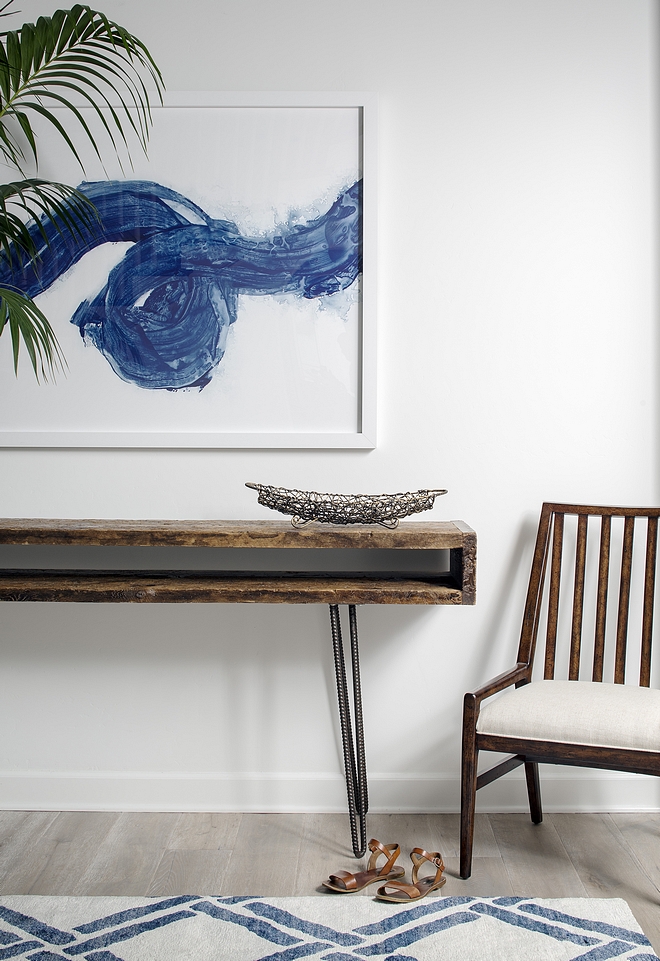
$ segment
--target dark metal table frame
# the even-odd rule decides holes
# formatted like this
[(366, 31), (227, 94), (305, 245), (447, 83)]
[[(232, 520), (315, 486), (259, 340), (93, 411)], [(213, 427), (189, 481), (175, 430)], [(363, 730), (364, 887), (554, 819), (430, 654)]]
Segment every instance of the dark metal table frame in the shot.
[[(362, 604), (474, 605), (476, 578), (476, 534), (463, 521), (427, 522), (403, 522), (395, 531), (372, 525), (333, 526), (315, 524), (296, 530), (286, 521), (180, 521), (39, 519), (0, 519), (0, 544), (17, 546), (36, 545), (115, 547), (170, 547), (351, 549), (449, 551), (449, 568), (439, 573), (412, 574), (395, 569), (379, 572), (204, 571), (176, 570), (49, 570), (28, 568), (0, 570), (0, 601), (171, 603), (210, 602), (241, 603), (325, 603), (329, 608), (352, 845), (356, 858), (364, 855), (367, 846), (366, 823), (368, 800), (356, 605)], [(339, 605), (348, 606), (353, 712), (352, 719)]]

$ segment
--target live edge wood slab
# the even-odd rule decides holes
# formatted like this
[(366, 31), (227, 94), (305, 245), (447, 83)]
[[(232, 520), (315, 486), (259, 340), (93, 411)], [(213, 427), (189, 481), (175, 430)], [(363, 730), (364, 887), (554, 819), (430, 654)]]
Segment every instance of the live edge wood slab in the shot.
[(379, 573), (343, 572), (250, 571), (122, 570), (0, 570), (0, 601), (29, 601), (175, 603), (208, 602), (363, 604), (474, 604), (476, 595), (476, 533), (461, 521), (403, 522), (394, 531), (372, 525), (335, 526), (316, 523), (297, 530), (288, 521), (13, 519), (0, 519), (0, 545), (56, 545), (60, 546), (315, 549), (356, 549), (434, 551), (449, 550), (450, 564), (447, 573), (414, 575), (393, 570)]

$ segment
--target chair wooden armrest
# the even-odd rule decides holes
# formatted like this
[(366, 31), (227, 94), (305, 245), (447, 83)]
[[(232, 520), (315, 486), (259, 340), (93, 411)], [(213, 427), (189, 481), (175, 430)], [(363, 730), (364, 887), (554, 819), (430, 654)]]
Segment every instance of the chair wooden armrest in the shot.
[(518, 663), (516, 667), (497, 676), (476, 691), (465, 695), (466, 698), (474, 699), (477, 706), (486, 698), (519, 682), (526, 682), (530, 681), (531, 665), (524, 663)]

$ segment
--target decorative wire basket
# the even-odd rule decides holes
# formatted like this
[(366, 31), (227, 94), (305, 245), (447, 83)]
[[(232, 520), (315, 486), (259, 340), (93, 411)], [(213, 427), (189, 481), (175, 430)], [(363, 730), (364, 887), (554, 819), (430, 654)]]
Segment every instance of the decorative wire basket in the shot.
[(292, 516), (291, 523), (296, 528), (301, 528), (314, 521), (339, 525), (358, 524), (379, 524), (390, 529), (396, 528), (401, 518), (431, 509), (437, 496), (447, 493), (447, 490), (421, 490), (406, 493), (371, 495), (367, 494), (336, 494), (294, 490), (248, 482), (245, 486), (258, 491), (258, 503), (277, 511)]

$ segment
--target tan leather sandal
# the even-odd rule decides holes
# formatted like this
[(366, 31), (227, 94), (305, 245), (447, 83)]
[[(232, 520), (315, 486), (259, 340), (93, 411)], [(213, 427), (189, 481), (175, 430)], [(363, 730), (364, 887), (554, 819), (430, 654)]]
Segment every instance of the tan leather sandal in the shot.
[[(405, 874), (405, 870), (400, 867), (394, 868), (394, 864), (400, 853), (400, 848), (398, 844), (383, 845), (379, 841), (371, 839), (368, 846), (371, 853), (367, 870), (353, 874), (345, 871), (340, 871), (332, 875), (326, 880), (322, 882), (323, 886), (334, 892), (341, 893), (357, 893), (373, 883), (401, 877)], [(375, 864), (381, 855), (386, 855), (386, 863), (379, 869)]]
[[(420, 848), (414, 848), (410, 855), (413, 864), (412, 877), (412, 884), (406, 884), (405, 882), (393, 881), (382, 886), (377, 892), (376, 899), (393, 902), (409, 902), (418, 900), (424, 897), (432, 891), (441, 887), (446, 883), (446, 878), (443, 874), (444, 865), (440, 852), (429, 853)], [(436, 866), (436, 874), (418, 878), (419, 869), (426, 861)]]

